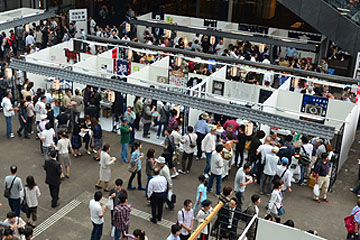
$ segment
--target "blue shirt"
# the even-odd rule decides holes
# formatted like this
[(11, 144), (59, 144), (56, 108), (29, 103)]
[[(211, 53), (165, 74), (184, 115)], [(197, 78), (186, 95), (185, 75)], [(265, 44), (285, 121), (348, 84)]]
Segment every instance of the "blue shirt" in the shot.
[[(131, 157), (131, 163), (134, 164), (136, 159), (140, 157), (140, 149), (138, 150), (134, 150), (136, 151), (132, 152)], [(140, 159), (136, 162), (138, 163), (138, 167), (137, 171), (140, 171), (141, 169), (141, 159)]]
[(176, 238), (171, 234), (165, 239), (168, 240), (180, 240), (180, 237), (178, 236), (176, 236)]
[(206, 190), (207, 189), (205, 185), (204, 184), (200, 184), (197, 188), (197, 191), (196, 202), (199, 200), (200, 192), (202, 193), (201, 200), (200, 198), (200, 203), (207, 199)]
[(200, 133), (206, 135), (208, 132), (209, 134), (209, 124), (204, 120), (200, 120), (196, 123), (195, 127), (195, 131), (196, 133)]
[[(356, 213), (356, 212), (360, 210), (360, 207), (359, 206), (355, 206), (352, 211), (350, 215), (354, 215), (354, 222), (356, 222), (360, 224), (360, 212)], [(356, 214), (356, 215), (353, 214), (357, 213)]]

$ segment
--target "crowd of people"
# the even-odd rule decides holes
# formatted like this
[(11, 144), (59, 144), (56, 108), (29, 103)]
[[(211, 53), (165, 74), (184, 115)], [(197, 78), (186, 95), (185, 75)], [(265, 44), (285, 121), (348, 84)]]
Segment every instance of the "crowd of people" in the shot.
[[(181, 121), (178, 108), (174, 105), (150, 99), (136, 97), (132, 107), (123, 108), (123, 100), (121, 94), (117, 93), (115, 103), (120, 109), (116, 111), (121, 124), (119, 129), (121, 136), (121, 161), (128, 166), (130, 174), (126, 190), (122, 186), (124, 182), (119, 178), (115, 179), (114, 187), (111, 187), (112, 174), (111, 169), (118, 159), (110, 155), (111, 145), (103, 141), (102, 127), (99, 123), (101, 92), (108, 90), (90, 86), (72, 91), (68, 88), (60, 98), (55, 98), (43, 89), (34, 90), (34, 83), (20, 71), (10, 73), (6, 65), (2, 67), (0, 85), (1, 106), (6, 122), (6, 136), (10, 139), (15, 137), (12, 122), (17, 114), (20, 127), (16, 132), (18, 136), (27, 139), (36, 138), (39, 142), (41, 155), (45, 158), (44, 167), (51, 197), (51, 207), (57, 209), (61, 182), (70, 178), (71, 159), (91, 154), (94, 160), (99, 161), (99, 178), (95, 185), (98, 190), (89, 204), (91, 221), (93, 225), (91, 240), (101, 239), (105, 212), (109, 209), (111, 213), (112, 236), (116, 240), (125, 237), (138, 240), (147, 239), (143, 230), (137, 229), (129, 235), (130, 215), (132, 207), (128, 202), (128, 194), (136, 189), (143, 192), (151, 207), (151, 223), (162, 221), (163, 205), (166, 204), (170, 210), (175, 209), (174, 178), (191, 173), (193, 159), (206, 159), (203, 172), (198, 178), (199, 184), (194, 202), (189, 199), (184, 200), (183, 208), (176, 213), (176, 224), (171, 227), (171, 232), (167, 240), (188, 239), (196, 227), (195, 222), (202, 223), (215, 205), (207, 197), (213, 190), (214, 181), (216, 181), (214, 193), (224, 205), (220, 211), (213, 226), (209, 225), (201, 232), (200, 239), (209, 239), (210, 234), (218, 234), (222, 240), (235, 239), (239, 234), (239, 221), (248, 222), (253, 215), (259, 215), (259, 203), (268, 197), (268, 201), (265, 219), (279, 223), (285, 213), (283, 201), (286, 194), (291, 194), (293, 181), (301, 185), (313, 179), (320, 189), (320, 194), (314, 194), (313, 199), (319, 203), (330, 202), (326, 194), (329, 186), (330, 177), (329, 146), (323, 139), (294, 133), (280, 137), (274, 131), (268, 136), (261, 130), (250, 130), (248, 125), (239, 125), (234, 118), (221, 123), (224, 131), (219, 134), (216, 127), (209, 127), (211, 120), (209, 113), (202, 113), (195, 126), (187, 126), (183, 136), (180, 132)], [(10, 235), (16, 234), (30, 240), (37, 223), (37, 209), (40, 192), (33, 176), (27, 176), (25, 188), (21, 178), (17, 176), (17, 166), (11, 165), (10, 175), (5, 178), (4, 183), (11, 211), (7, 215), (7, 220), (0, 223), (7, 228), (2, 234), (11, 240)], [(27, 53), (67, 40), (79, 34), (84, 37), (84, 31), (76, 31), (74, 23), (60, 27), (55, 19), (42, 22), (27, 32), (23, 26), (11, 32), (10, 39), (3, 34), (1, 51), (4, 61), (16, 55), (18, 50)], [(270, 63), (270, 59), (267, 49), (260, 53), (258, 47), (246, 41), (225, 48), (221, 39), (214, 45), (210, 44), (210, 37), (197, 35), (195, 39), (185, 45), (184, 39), (177, 37), (175, 32), (169, 37), (157, 37), (147, 28), (144, 33), (145, 43), (173, 47), (255, 61)], [(149, 138), (149, 131), (153, 123), (158, 128), (157, 137), (163, 137), (162, 152), (157, 154), (151, 147), (145, 155), (142, 151), (142, 144), (135, 139), (135, 132), (143, 128), (143, 138)], [(103, 37), (136, 41), (136, 31), (124, 34), (123, 26), (101, 28), (91, 19), (91, 33)], [(294, 49), (288, 49), (287, 58), (292, 67), (297, 67), (309, 70), (311, 66), (303, 60), (297, 60)], [(244, 207), (247, 185), (255, 183), (259, 184), (259, 194), (252, 194), (250, 206)], [(207, 66), (189, 64), (183, 67), (198, 73), (211, 74)], [(237, 168), (233, 186), (222, 186), (223, 179), (228, 177), (232, 167)], [(153, 56), (143, 55), (139, 56), (133, 55), (139, 63), (150, 63), (155, 60)], [(248, 239), (256, 239), (256, 222), (249, 230), (247, 234)], [(86, 51), (91, 54), (101, 53), (103, 49), (98, 46), (95, 50), (87, 45)], [(107, 205), (102, 206), (100, 202), (105, 193), (110, 199)], [(146, 185), (141, 181), (144, 164), (147, 178)], [(26, 222), (20, 218), (20, 211), (26, 212)], [(294, 227), (294, 221), (288, 220), (283, 224)], [(292, 168), (300, 168), (296, 178)], [(320, 71), (326, 71), (326, 65), (324, 61)], [(132, 183), (137, 176), (137, 189)], [(273, 63), (278, 64), (278, 56)], [(183, 145), (183, 153), (179, 150)], [(154, 118), (155, 111), (158, 117)]]

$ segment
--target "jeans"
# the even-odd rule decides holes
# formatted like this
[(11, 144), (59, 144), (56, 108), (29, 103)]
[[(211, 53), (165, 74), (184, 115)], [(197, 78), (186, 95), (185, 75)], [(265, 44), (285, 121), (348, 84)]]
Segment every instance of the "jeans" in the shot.
[(28, 137), (28, 133), (27, 128), (28, 122), (24, 123), (21, 119), (19, 119), (20, 125), (20, 129), (19, 127), (18, 133), (22, 134), (21, 133), (23, 129), (24, 131), (24, 137)]
[(244, 203), (245, 198), (244, 197), (244, 192), (235, 192), (235, 195), (238, 201), (238, 206), (240, 209), (241, 211), (242, 207), (242, 206)]
[[(167, 122), (158, 122), (158, 128), (157, 135), (159, 138), (160, 134), (162, 131), (162, 137), (165, 137), (165, 131), (167, 127)], [(161, 131), (161, 129), (163, 125), (163, 130)]]
[(20, 214), (20, 198), (16, 199), (14, 199), (8, 198), (8, 200), (11, 211), (15, 213), (17, 217), (18, 216), (19, 218)]
[(214, 179), (215, 177), (216, 179), (216, 193), (217, 195), (221, 194), (222, 177), (221, 173), (220, 175), (216, 175), (212, 173), (209, 179), (208, 191), (211, 192), (212, 187)]
[(195, 216), (197, 212), (197, 211), (199, 208), (200, 206), (201, 208), (201, 203), (196, 202), (194, 205), (193, 210)]
[(235, 154), (235, 166), (239, 165), (238, 164), (238, 160), (240, 154), (240, 160), (239, 167), (242, 167), (244, 158), (244, 149), (236, 149)]
[(358, 194), (358, 193), (360, 189), (360, 184), (358, 185), (353, 189), (353, 193)]
[(129, 123), (129, 125), (132, 129), (132, 131), (130, 133), (130, 141), (129, 143), (133, 145), (135, 141), (135, 127), (134, 123)]
[[(260, 187), (260, 192), (263, 192), (271, 194), (273, 186), (273, 182), (274, 176), (268, 175), (263, 173), (261, 174)], [(263, 190), (265, 189), (265, 186), (266, 182), (267, 184), (268, 191)]]
[(298, 183), (298, 184), (302, 184), (304, 180), (305, 170), (306, 170), (306, 166), (301, 165), (300, 169), (301, 167), (301, 170), (300, 179)]
[(12, 118), (11, 116), (9, 117), (5, 117), (6, 121), (6, 136), (9, 137), (11, 136), (12, 132)]
[(96, 224), (93, 222), (92, 221), (93, 225), (93, 229), (91, 235), (91, 239), (89, 240), (100, 240), (102, 235), (103, 227), (103, 223), (101, 224)]
[(204, 170), (204, 174), (208, 174), (210, 170), (210, 166), (212, 153), (205, 153), (206, 157), (206, 165)]
[(128, 162), (127, 158), (128, 152), (128, 147), (129, 143), (123, 143), (125, 144), (121, 144), (122, 148), (121, 153), (121, 158), (123, 162)]
[(121, 239), (128, 239), (128, 238), (124, 236), (123, 232), (126, 232), (128, 235), (128, 229), (124, 230), (122, 230), (115, 228), (114, 240), (119, 240), (122, 234), (123, 238)]

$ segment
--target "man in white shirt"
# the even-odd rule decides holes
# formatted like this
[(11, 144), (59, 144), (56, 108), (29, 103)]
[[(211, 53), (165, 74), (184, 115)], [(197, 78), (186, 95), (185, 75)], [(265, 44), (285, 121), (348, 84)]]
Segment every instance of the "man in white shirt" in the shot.
[(251, 171), (252, 167), (250, 163), (245, 163), (244, 166), (239, 169), (238, 170), (235, 176), (234, 183), (234, 189), (235, 195), (238, 201), (239, 208), (241, 209), (244, 202), (245, 196), (244, 198), (244, 193), (247, 185), (252, 183), (253, 182), (252, 177), (246, 175)]
[(221, 194), (222, 174), (223, 163), (223, 159), (221, 155), (223, 149), (223, 145), (218, 145), (215, 147), (215, 151), (212, 153), (211, 160), (211, 166), (210, 170), (211, 174), (209, 181), (208, 188), (208, 192), (211, 192), (212, 187), (214, 179), (215, 177), (216, 179), (216, 194), (219, 195)]
[(26, 46), (33, 45), (37, 44), (36, 43), (35, 39), (32, 32), (30, 32), (27, 36), (25, 40)]
[(289, 159), (285, 157), (284, 156), (281, 160), (281, 165), (278, 165), (276, 169), (276, 175), (284, 182), (284, 186), (282, 190), (282, 191), (286, 191), (287, 190), (290, 192), (292, 192), (291, 185), (291, 181), (292, 175), (290, 171), (288, 169)]
[(40, 139), (43, 143), (43, 146), (42, 146), (45, 159), (45, 160), (48, 159), (49, 156), (48, 156), (51, 150), (52, 149), (56, 147), (54, 141), (55, 135), (56, 137), (54, 129), (53, 130), (52, 125), (49, 121), (45, 126), (45, 130), (44, 130), (38, 135)]
[(177, 126), (176, 125), (171, 133), (171, 137), (172, 135), (174, 139), (174, 143), (176, 147), (175, 152), (173, 157), (173, 161), (176, 165), (180, 164), (180, 152), (179, 148), (180, 144), (182, 141), (182, 137), (180, 133), (180, 128)]
[(279, 157), (276, 155), (279, 151), (279, 147), (272, 147), (272, 152), (266, 155), (264, 168), (261, 176), (260, 185), (260, 194), (263, 195), (264, 193), (264, 188), (267, 181), (268, 181), (267, 188), (268, 186), (268, 190), (266, 193), (270, 194), (273, 188), (273, 181), (274, 177), (276, 174), (276, 169), (279, 161)]
[(47, 115), (46, 104), (47, 99), (46, 96), (42, 96), (38, 102), (36, 103), (35, 104), (36, 121), (36, 127), (40, 123), (42, 114), (43, 115)]
[(216, 48), (216, 52), (218, 56), (221, 56), (223, 54), (224, 48), (223, 40), (221, 39), (217, 45)]
[(210, 131), (205, 137), (202, 142), (202, 147), (201, 145), (202, 152), (205, 152), (206, 158), (206, 165), (204, 170), (204, 174), (207, 179), (209, 177), (208, 174), (210, 170), (210, 166), (212, 154), (215, 149), (216, 133), (216, 128), (214, 127), (212, 127)]
[(8, 92), (6, 96), (2, 99), (2, 101), (1, 105), (3, 109), (3, 113), (6, 120), (6, 134), (8, 138), (14, 138), (15, 136), (12, 132), (12, 116), (16, 115), (15, 114), (15, 110), (16, 112), (18, 109), (17, 107), (13, 107), (13, 106), (10, 99), (12, 98), (12, 96), (11, 92)]
[[(194, 133), (194, 129), (192, 126), (188, 126), (187, 129), (187, 135), (184, 136), (184, 140), (182, 141), (184, 150), (182, 157), (182, 171), (181, 169), (177, 172), (184, 174), (189, 174), (192, 165), (193, 157), (196, 147), (197, 139), (197, 135), (198, 134)], [(188, 159), (188, 163), (187, 161)]]
[(90, 218), (92, 222), (93, 226), (92, 232), (91, 235), (91, 240), (100, 240), (102, 235), (104, 219), (103, 217), (106, 209), (106, 205), (102, 206), (101, 207), (100, 201), (102, 198), (102, 193), (98, 190), (94, 195), (94, 199), (90, 200), (89, 204), (90, 212)]
[(159, 167), (154, 169), (154, 174), (153, 178), (151, 178), (148, 184), (148, 188), (147, 195), (150, 200), (151, 204), (152, 218), (150, 218), (150, 221), (156, 224), (158, 222), (156, 221), (161, 221), (162, 217), (163, 207), (166, 197), (167, 188), (167, 181), (165, 177), (160, 175), (160, 171)]
[(192, 232), (194, 223), (194, 218), (193, 205), (191, 200), (188, 199), (184, 201), (184, 207), (180, 210), (178, 211), (177, 216), (177, 221), (181, 227), (181, 231), (180, 238), (182, 240), (187, 240)]
[(269, 136), (265, 138), (265, 143), (259, 146), (257, 150), (256, 155), (262, 154), (261, 155), (261, 164), (263, 165), (265, 160), (265, 156), (270, 153), (272, 152), (273, 146), (270, 145), (271, 139), (271, 137)]
[(89, 18), (90, 24), (90, 33), (91, 35), (95, 35), (95, 30), (96, 24), (95, 20), (91, 17)]

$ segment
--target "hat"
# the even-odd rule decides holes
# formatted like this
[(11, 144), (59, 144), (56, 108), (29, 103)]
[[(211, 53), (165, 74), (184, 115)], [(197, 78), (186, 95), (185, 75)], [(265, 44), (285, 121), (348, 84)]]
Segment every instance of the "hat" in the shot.
[(42, 121), (43, 120), (47, 118), (47, 115), (46, 114), (42, 114), (40, 117)]
[(205, 112), (201, 115), (202, 119), (207, 120), (209, 118), (209, 114)]
[(283, 157), (281, 162), (282, 162), (283, 165), (287, 165), (289, 163), (289, 159), (287, 157)]
[(156, 162), (161, 164), (165, 164), (166, 162), (164, 157), (161, 156), (157, 158), (156, 161)]
[(128, 119), (124, 117), (124, 118), (121, 119), (121, 122), (127, 122), (128, 120)]
[(275, 146), (274, 148), (273, 146), (272, 152), (276, 154), (279, 152), (279, 147)]
[(216, 129), (215, 125), (214, 127), (213, 125), (210, 129), (210, 131), (215, 131)]
[(213, 203), (209, 200), (207, 199), (202, 202), (201, 203), (202, 207), (206, 207), (211, 205)]

